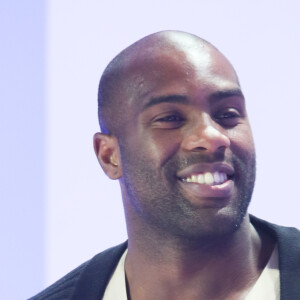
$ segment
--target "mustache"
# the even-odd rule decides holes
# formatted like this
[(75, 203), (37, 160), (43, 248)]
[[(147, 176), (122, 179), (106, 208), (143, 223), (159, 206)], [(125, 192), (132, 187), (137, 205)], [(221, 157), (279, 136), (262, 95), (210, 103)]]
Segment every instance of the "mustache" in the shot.
[(234, 164), (233, 160), (225, 156), (226, 155), (222, 152), (217, 152), (208, 154), (198, 153), (194, 153), (187, 155), (189, 156), (181, 157), (177, 157), (167, 162), (166, 167), (168, 170), (168, 172), (177, 172), (190, 166), (193, 165), (201, 163), (210, 163), (223, 162), (232, 165)]

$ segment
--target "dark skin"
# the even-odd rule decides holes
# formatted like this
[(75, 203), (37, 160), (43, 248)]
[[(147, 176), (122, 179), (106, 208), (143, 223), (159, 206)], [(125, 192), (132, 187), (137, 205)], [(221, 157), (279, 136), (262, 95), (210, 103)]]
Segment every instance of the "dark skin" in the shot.
[[(235, 71), (225, 57), (211, 46), (194, 37), (183, 33), (168, 32), (152, 36), (135, 52), (134, 46), (130, 53), (134, 58), (127, 68), (126, 76), (121, 83), (115, 114), (120, 123), (120, 131), (114, 135), (96, 134), (94, 138), (95, 151), (102, 167), (110, 178), (120, 180), (128, 233), (128, 252), (125, 263), (129, 297), (133, 300), (164, 299), (243, 299), (258, 278), (269, 258), (274, 246), (272, 239), (262, 232), (258, 232), (250, 223), (247, 211), (255, 179), (255, 152), (244, 100)], [(187, 181), (191, 176), (216, 171), (225, 172), (227, 177), (225, 182), (214, 186)], [(167, 46), (162, 49), (162, 42)]]

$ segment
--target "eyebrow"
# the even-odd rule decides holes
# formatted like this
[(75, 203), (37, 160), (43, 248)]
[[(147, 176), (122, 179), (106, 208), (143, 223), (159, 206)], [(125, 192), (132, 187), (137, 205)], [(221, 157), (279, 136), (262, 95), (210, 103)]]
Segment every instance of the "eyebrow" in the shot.
[(214, 102), (225, 98), (234, 97), (239, 97), (243, 99), (244, 101), (244, 96), (241, 90), (237, 88), (238, 89), (236, 89), (220, 90), (216, 92), (211, 95), (210, 94), (209, 100), (213, 101)]
[(164, 96), (156, 97), (150, 99), (144, 106), (142, 110), (144, 110), (155, 105), (162, 103), (187, 103), (188, 101), (187, 97), (183, 95), (168, 95)]
[[(148, 108), (161, 103), (180, 103), (187, 104), (188, 102), (188, 98), (184, 95), (168, 95), (164, 96), (156, 97), (150, 99), (147, 103), (143, 106), (142, 111), (146, 110)], [(223, 99), (231, 97), (239, 97), (243, 99), (244, 99), (244, 95), (240, 89), (229, 89), (227, 90), (220, 90), (215, 92), (209, 96), (209, 100), (213, 102)]]

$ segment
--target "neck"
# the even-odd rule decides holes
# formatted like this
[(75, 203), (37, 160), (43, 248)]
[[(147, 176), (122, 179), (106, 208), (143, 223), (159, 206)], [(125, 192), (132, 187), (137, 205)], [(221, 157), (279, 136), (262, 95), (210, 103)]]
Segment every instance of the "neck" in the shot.
[(271, 250), (266, 254), (262, 254), (262, 245), (261, 236), (250, 223), (247, 216), (238, 230), (223, 237), (207, 240), (189, 241), (176, 238), (167, 238), (149, 233), (137, 234), (129, 231), (129, 237), (128, 252), (125, 264), (126, 275), (132, 300), (139, 299), (220, 299), (233, 299), (240, 296), (251, 287), (260, 274), (269, 256)]

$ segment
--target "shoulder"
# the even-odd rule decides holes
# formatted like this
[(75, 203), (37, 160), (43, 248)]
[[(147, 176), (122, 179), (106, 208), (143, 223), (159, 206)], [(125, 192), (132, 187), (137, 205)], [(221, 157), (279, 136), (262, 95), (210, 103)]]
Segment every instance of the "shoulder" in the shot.
[(83, 270), (90, 261), (87, 261), (78, 267), (50, 286), (41, 292), (37, 295), (29, 299), (30, 300), (42, 300), (46, 299), (48, 300), (65, 299), (69, 299), (75, 286), (78, 279)]
[(266, 231), (276, 238), (277, 241), (282, 242), (291, 242), (295, 243), (300, 242), (300, 232), (297, 228), (291, 227), (282, 226), (268, 222), (264, 220), (258, 218), (252, 215), (250, 215), (250, 220), (254, 227), (260, 228)]
[(102, 289), (104, 291), (110, 277), (122, 254), (125, 250), (127, 246), (127, 242), (122, 244), (108, 249), (98, 254), (88, 261), (84, 263), (47, 288), (35, 296), (28, 300), (63, 300), (88, 299), (88, 297), (83, 294), (88, 291), (89, 295), (102, 293)]
[(300, 282), (300, 232), (297, 228), (291, 227), (282, 226), (274, 224), (250, 215), (250, 220), (254, 227), (261, 229), (272, 236), (275, 240), (278, 246), (279, 256), (279, 262), (280, 272), (284, 274), (288, 274), (290, 276), (294, 276), (298, 283)]
[(253, 216), (250, 216), (251, 223), (256, 227), (264, 230), (274, 237), (277, 243), (278, 247), (279, 261), (280, 279), (280, 283), (281, 299), (300, 299), (300, 235), (300, 231), (293, 227), (289, 227), (281, 226), (274, 224), (268, 222), (257, 218)]

